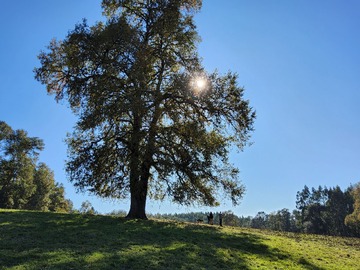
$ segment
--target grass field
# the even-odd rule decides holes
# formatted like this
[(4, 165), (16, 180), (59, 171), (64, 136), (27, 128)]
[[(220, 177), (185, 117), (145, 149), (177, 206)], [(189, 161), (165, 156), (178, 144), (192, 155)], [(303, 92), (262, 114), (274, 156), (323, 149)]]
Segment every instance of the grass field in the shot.
[(360, 239), (352, 238), (343, 238), (272, 232), (229, 227), (223, 227), (153, 220), (146, 221), (138, 220), (128, 220), (121, 218), (109, 216), (93, 216), (23, 211), (0, 210), (0, 269), (337, 269), (360, 269)]

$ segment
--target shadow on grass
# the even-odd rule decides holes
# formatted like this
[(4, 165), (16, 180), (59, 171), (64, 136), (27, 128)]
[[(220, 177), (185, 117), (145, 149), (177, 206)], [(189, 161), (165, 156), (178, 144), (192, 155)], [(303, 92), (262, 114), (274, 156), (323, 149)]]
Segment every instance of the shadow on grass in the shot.
[[(254, 258), (260, 258), (266, 261), (276, 262), (284, 260), (295, 261), (291, 256), (277, 249), (271, 249), (266, 245), (262, 243), (264, 239), (254, 234), (240, 233), (228, 234), (222, 233), (221, 229), (214, 227), (165, 222), (129, 220), (106, 216), (90, 216), (32, 212), (0, 212), (0, 269), (15, 267), (22, 269), (252, 269)], [(306, 269), (316, 270), (321, 269), (302, 259), (297, 264), (302, 266)]]

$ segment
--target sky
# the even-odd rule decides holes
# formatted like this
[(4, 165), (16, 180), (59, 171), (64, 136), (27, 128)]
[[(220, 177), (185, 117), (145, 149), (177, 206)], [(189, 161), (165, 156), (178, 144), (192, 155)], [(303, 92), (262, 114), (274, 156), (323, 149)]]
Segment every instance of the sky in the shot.
[[(202, 40), (198, 48), (205, 69), (211, 72), (216, 70), (220, 73), (234, 72), (239, 75), (239, 85), (245, 88), (245, 97), (258, 114), (251, 140), (252, 145), (239, 152), (234, 149), (230, 155), (230, 160), (240, 171), (240, 178), (246, 189), (246, 193), (240, 205), (234, 207), (229, 201), (221, 201), (221, 206), (215, 208), (203, 207), (181, 207), (168, 201), (162, 202), (147, 201), (147, 213), (179, 213), (195, 211), (221, 211), (230, 210), (240, 216), (255, 216), (260, 210), (269, 213), (285, 208), (295, 210), (296, 194), (306, 185), (310, 187), (326, 186), (331, 187), (340, 186), (343, 190), (360, 180), (360, 2), (356, 0), (305, 0), (301, 1), (277, 0), (208, 0), (203, 2), (203, 9), (194, 17)], [(68, 179), (64, 169), (67, 157), (66, 134), (72, 131), (76, 119), (66, 102), (55, 103), (54, 97), (47, 95), (45, 87), (34, 79), (33, 69), (40, 66), (37, 56), (48, 45), (52, 38), (61, 39), (85, 17), (90, 25), (103, 19), (99, 0), (24, 0), (12, 1), (0, 0), (0, 120), (4, 121), (14, 129), (25, 129), (29, 136), (42, 138), (46, 146), (39, 159), (54, 171), (56, 181), (64, 185), (67, 197), (73, 201), (75, 208), (79, 209), (83, 201), (88, 200), (99, 213), (108, 213), (114, 210), (129, 210), (129, 200), (120, 201), (101, 199), (89, 194), (78, 193)]]

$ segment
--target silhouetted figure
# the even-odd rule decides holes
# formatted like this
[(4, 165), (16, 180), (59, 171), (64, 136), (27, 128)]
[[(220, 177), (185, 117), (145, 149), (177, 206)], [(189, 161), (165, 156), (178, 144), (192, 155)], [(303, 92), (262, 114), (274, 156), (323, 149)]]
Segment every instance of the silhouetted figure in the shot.
[(213, 214), (211, 211), (210, 214), (207, 216), (208, 220), (208, 224), (214, 225), (213, 224)]
[(219, 225), (222, 226), (222, 214), (220, 211), (219, 216)]

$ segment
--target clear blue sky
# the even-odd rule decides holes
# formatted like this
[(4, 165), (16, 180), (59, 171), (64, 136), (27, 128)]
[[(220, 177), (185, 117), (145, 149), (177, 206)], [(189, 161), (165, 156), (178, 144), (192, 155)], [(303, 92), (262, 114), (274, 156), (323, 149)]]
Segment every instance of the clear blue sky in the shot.
[[(203, 2), (203, 9), (196, 17), (199, 34), (203, 38), (198, 50), (208, 71), (217, 70), (222, 73), (233, 71), (239, 73), (239, 84), (246, 88), (246, 96), (258, 114), (252, 139), (254, 144), (238, 154), (235, 150), (231, 155), (231, 160), (241, 171), (240, 177), (248, 190), (240, 206), (234, 207), (228, 202), (212, 211), (232, 210), (237, 215), (254, 215), (259, 211), (271, 212), (284, 208), (295, 209), (296, 192), (301, 190), (305, 184), (310, 187), (324, 185), (331, 187), (339, 185), (343, 190), (360, 179), (360, 2), (349, 0), (290, 1), (286, 0), (230, 0), (222, 1), (208, 0)], [(90, 25), (101, 19), (100, 0), (26, 0), (10, 1), (0, 0), (0, 119), (8, 123), (14, 129), (24, 129), (32, 136), (40, 137), (45, 143), (45, 148), (39, 159), (55, 171), (55, 180), (64, 184), (67, 197), (73, 201), (76, 208), (80, 207), (82, 201), (89, 200), (98, 211), (106, 213), (114, 209), (128, 210), (128, 201), (111, 201), (76, 193), (64, 171), (64, 162), (67, 155), (64, 141), (67, 132), (71, 132), (76, 120), (65, 102), (56, 103), (52, 97), (47, 95), (45, 87), (34, 80), (33, 69), (39, 66), (37, 56), (49, 43), (53, 36), (60, 40), (83, 18), (87, 18)], [(211, 208), (182, 208), (168, 202), (162, 203), (148, 202), (147, 212), (160, 213), (195, 211), (207, 211)]]

